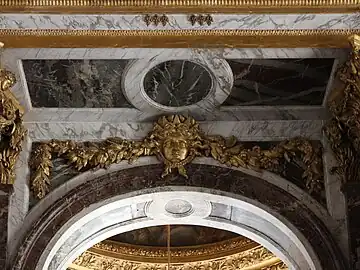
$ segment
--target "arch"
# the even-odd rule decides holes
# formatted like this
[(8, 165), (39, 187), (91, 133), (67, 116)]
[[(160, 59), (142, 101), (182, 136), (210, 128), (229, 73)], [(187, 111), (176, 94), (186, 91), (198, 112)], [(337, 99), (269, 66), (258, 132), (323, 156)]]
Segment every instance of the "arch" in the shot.
[[(161, 181), (157, 178), (161, 174), (162, 166), (157, 164), (113, 171), (85, 182), (75, 187), (50, 206), (31, 229), (21, 247), (22, 253), (15, 259), (12, 269), (61, 269), (68, 262), (95, 243), (115, 234), (136, 228), (171, 223), (188, 222), (188, 224), (203, 225), (226, 229), (242, 234), (262, 244), (291, 266), (291, 269), (346, 269), (344, 261), (325, 226), (312, 211), (291, 194), (261, 178), (249, 175), (243, 172), (217, 166), (200, 164), (192, 164), (188, 165), (189, 180), (178, 176), (171, 176)], [(180, 218), (168, 216), (164, 219), (161, 213), (154, 214), (147, 202), (156, 203), (157, 198), (166, 198), (169, 194), (187, 200), (198, 197), (199, 203), (211, 202), (210, 206), (199, 206), (194, 210), (208, 207), (209, 211), (204, 214), (195, 212), (188, 216)], [(214, 212), (215, 206), (231, 207), (230, 216), (217, 216)], [(134, 203), (144, 206), (143, 213), (137, 215), (129, 210)], [(111, 214), (113, 218), (106, 222), (102, 219)], [(120, 209), (127, 212), (116, 216)], [(104, 224), (99, 226), (101, 218)]]

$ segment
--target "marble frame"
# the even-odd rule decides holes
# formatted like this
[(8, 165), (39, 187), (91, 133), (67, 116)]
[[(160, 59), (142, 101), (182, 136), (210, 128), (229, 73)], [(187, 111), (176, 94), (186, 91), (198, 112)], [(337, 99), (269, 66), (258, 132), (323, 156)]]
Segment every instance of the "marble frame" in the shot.
[[(136, 60), (129, 64), (128, 67), (123, 74), (123, 91), (128, 100), (134, 107), (143, 112), (154, 113), (172, 113), (192, 111), (198, 111), (205, 114), (212, 111), (226, 100), (230, 94), (233, 83), (233, 74), (227, 61), (223, 59), (217, 59), (214, 61), (206, 56), (206, 54), (193, 54), (191, 58), (186, 54), (177, 53), (176, 56), (164, 57), (164, 55), (159, 55), (156, 57)], [(172, 60), (187, 60), (196, 64), (204, 68), (210, 74), (212, 82), (212, 87), (204, 98), (196, 103), (185, 106), (173, 107), (165, 106), (154, 101), (146, 94), (143, 81), (146, 74), (154, 67), (164, 62)]]
[[(32, 209), (25, 219), (21, 230), (17, 232), (17, 237), (18, 241), (13, 241), (12, 246), (11, 259), (16, 253), (16, 248), (19, 242), (32, 227), (32, 224), (41, 219), (41, 216), (46, 213), (48, 208), (56, 203), (60, 199), (66, 196), (67, 193), (71, 193), (74, 189), (87, 182), (91, 179), (95, 179), (115, 172), (137, 167), (146, 166), (153, 164), (159, 164), (159, 161), (154, 157), (142, 157), (134, 164), (121, 163), (113, 165), (107, 170), (89, 171), (73, 178), (50, 193)], [(293, 184), (281, 178), (281, 177), (265, 171), (261, 173), (242, 168), (231, 168), (235, 171), (239, 171), (251, 176), (263, 179), (269, 183), (276, 186), (290, 194), (305, 205), (318, 218), (326, 225), (328, 230), (332, 233), (334, 232), (333, 236), (336, 241), (341, 244), (342, 251), (346, 245), (346, 240), (344, 243), (343, 234), (337, 234), (337, 230), (340, 224), (336, 217), (330, 216), (326, 209), (305, 192)], [(224, 165), (222, 165), (208, 158), (197, 158), (194, 162), (194, 164), (204, 164), (220, 168), (228, 168)], [(149, 217), (155, 217), (150, 213)]]
[[(77, 109), (57, 108), (33, 108), (31, 102), (21, 61), (23, 59), (146, 59), (161, 56), (161, 58), (175, 58), (179, 55), (184, 58), (192, 58), (197, 56), (203, 56), (210, 59), (256, 58), (260, 59), (267, 58), (336, 58), (332, 72), (333, 76), (337, 68), (348, 58), (348, 51), (340, 49), (313, 49), (309, 48), (279, 49), (265, 49), (259, 48), (235, 49), (156, 49), (126, 48), (122, 49), (110, 48), (106, 49), (5, 49), (2, 60), (4, 66), (15, 73), (19, 82), (12, 88), (15, 95), (26, 110), (25, 123), (50, 122), (112, 122), (122, 122), (147, 121), (154, 119), (159, 113), (147, 113), (141, 112), (136, 109), (120, 108), (110, 108), (106, 109), (100, 108), (81, 108)], [(200, 111), (193, 111), (194, 117), (202, 121), (231, 120), (235, 121), (272, 120), (323, 120), (328, 118), (325, 107), (326, 98), (322, 106), (249, 106), (245, 107), (237, 106), (221, 107), (215, 110), (210, 114), (205, 114)], [(332, 79), (329, 80), (325, 98), (332, 88)]]
[[(124, 212), (120, 212), (124, 223), (118, 224), (123, 228), (110, 226), (108, 222), (113, 222), (112, 217), (109, 221), (104, 213), (113, 209), (106, 206), (103, 204), (111, 204), (115, 205), (117, 198), (113, 198), (93, 205), (80, 213), (80, 216), (76, 215), (59, 230), (54, 238), (50, 241), (40, 261), (42, 266), (35, 270), (46, 269), (63, 269), (60, 265), (64, 265), (73, 259), (92, 244), (120, 232), (146, 226), (165, 224), (169, 222), (173, 224), (187, 223), (189, 224), (211, 226), (224, 229), (225, 228), (238, 233), (244, 233), (251, 238), (263, 244), (278, 256), (293, 267), (292, 269), (323, 269), (318, 264), (316, 256), (307, 242), (295, 228), (277, 214), (273, 215), (271, 209), (257, 204), (253, 205), (254, 209), (250, 211), (252, 201), (245, 200), (243, 206), (247, 208), (246, 213), (250, 213), (244, 219), (236, 220), (243, 222), (250, 222), (248, 226), (257, 226), (260, 224), (268, 224), (269, 218), (274, 220), (272, 224), (279, 226), (280, 231), (267, 231), (271, 236), (267, 241), (265, 236), (255, 232), (261, 230), (265, 235), (268, 225), (258, 228), (253, 231), (245, 227), (238, 227), (238, 225), (225, 220), (229, 213), (237, 213), (234, 207), (230, 212), (228, 210), (224, 211), (225, 205), (238, 205), (241, 196), (231, 199), (232, 195), (213, 190), (211, 193), (222, 196), (216, 199), (205, 189), (200, 190), (188, 188), (174, 187), (169, 189), (165, 187), (147, 191), (145, 190), (134, 192), (119, 197), (117, 199), (124, 198), (123, 202), (130, 199), (131, 203), (123, 204), (117, 206), (123, 207), (127, 205), (132, 205)], [(179, 218), (179, 217), (164, 216), (161, 210), (149, 213), (146, 206), (146, 202), (162, 197), (157, 195), (160, 190), (160, 192), (179, 191), (183, 191), (182, 200), (188, 196), (187, 192), (196, 191), (201, 191), (206, 198), (214, 203), (219, 203), (223, 205), (212, 209), (223, 209), (216, 214), (202, 211), (201, 213)], [(33, 209), (27, 218), (23, 233), (27, 233), (31, 228), (31, 224), (37, 220), (41, 219), (40, 215), (48, 213), (48, 209), (57, 204), (58, 199), (65, 197), (83, 184), (90, 183), (95, 179), (103, 177), (114, 172), (120, 172), (129, 168), (139, 168), (153, 164), (159, 164), (155, 158), (146, 157), (140, 159), (138, 163), (133, 165), (123, 164), (118, 164), (110, 167), (109, 170), (100, 170), (93, 172), (88, 172), (74, 178), (61, 186), (55, 191), (51, 192), (44, 200)], [(333, 229), (327, 228), (331, 231), (337, 226), (325, 209), (309, 196), (294, 185), (281, 179), (282, 178), (267, 172), (259, 173), (249, 170), (238, 168), (233, 168), (237, 171), (241, 171), (247, 174), (259, 177), (270, 183), (279, 187), (301, 201), (325, 224), (332, 227)], [(99, 224), (101, 219), (110, 230), (96, 233), (97, 229), (92, 229), (94, 238), (86, 238), (85, 224)], [(90, 222), (91, 217), (85, 218), (88, 213), (92, 214), (95, 209), (103, 209), (99, 211), (105, 216), (98, 221)], [(55, 253), (59, 255), (60, 262), (59, 267), (47, 268), (49, 263), (48, 256), (52, 257)], [(205, 164), (215, 167), (212, 161), (207, 158), (196, 159), (195, 164)], [(257, 207), (262, 208), (258, 218), (265, 218), (262, 222), (253, 216), (257, 213)], [(305, 261), (297, 262), (301, 253), (304, 254)], [(142, 195), (148, 198), (138, 201), (136, 196)], [(309, 267), (304, 265), (306, 261), (316, 264)], [(80, 234), (70, 236), (80, 228)], [(293, 257), (288, 255), (293, 252), (299, 255)], [(61, 251), (56, 251), (61, 245), (65, 248)], [(137, 225), (129, 221), (135, 218)], [(84, 217), (83, 222), (76, 217)], [(204, 208), (201, 202), (197, 207)], [(194, 196), (190, 196), (188, 199), (193, 200)], [(65, 244), (66, 241), (69, 241), (70, 246)], [(201, 201), (201, 195), (196, 197)], [(168, 198), (175, 198), (170, 194)], [(279, 240), (274, 239), (282, 235)], [(293, 250), (299, 248), (298, 253)], [(79, 221), (75, 228), (73, 225)], [(285, 233), (286, 237), (279, 232)], [(286, 246), (285, 250), (281, 243)], [(113, 213), (119, 212), (115, 209)], [(150, 218), (146, 220), (146, 215)], [(75, 241), (71, 245), (70, 241)], [(13, 269), (23, 269), (14, 267)], [(268, 241), (271, 239), (276, 242)], [(303, 265), (299, 267), (298, 263)], [(166, 198), (167, 194), (162, 199)], [(151, 218), (156, 217), (156, 220)], [(274, 243), (277, 242), (280, 246)], [(244, 214), (245, 212), (238, 212)]]

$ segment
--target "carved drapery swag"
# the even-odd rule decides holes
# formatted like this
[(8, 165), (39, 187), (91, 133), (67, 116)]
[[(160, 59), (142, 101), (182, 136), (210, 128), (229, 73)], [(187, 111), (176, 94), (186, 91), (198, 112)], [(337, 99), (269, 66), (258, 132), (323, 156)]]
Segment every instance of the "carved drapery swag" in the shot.
[(106, 168), (110, 165), (125, 160), (133, 162), (142, 156), (155, 156), (165, 165), (163, 177), (174, 171), (187, 178), (185, 165), (189, 163), (196, 157), (211, 157), (223, 164), (230, 166), (249, 168), (255, 170), (266, 170), (281, 174), (284, 169), (284, 165), (295, 159), (299, 159), (304, 172), (303, 177), (307, 190), (311, 193), (320, 193), (323, 188), (323, 175), (321, 153), (320, 147), (315, 147), (310, 141), (303, 138), (296, 138), (281, 142), (269, 149), (263, 150), (260, 146), (248, 147), (237, 141), (234, 136), (226, 139), (220, 136), (207, 136), (200, 130), (199, 125), (193, 118), (177, 115), (160, 117), (149, 134), (142, 140), (136, 141), (123, 139), (116, 137), (97, 142), (76, 142), (69, 140), (64, 141), (54, 140), (40, 144), (35, 150), (30, 165), (32, 171), (31, 180), (31, 186), (36, 198), (43, 198), (49, 191), (52, 163), (52, 158), (61, 157), (70, 165), (78, 171), (84, 171), (96, 168)]
[(14, 74), (7, 70), (0, 68), (0, 180), (1, 184), (13, 184), (15, 179), (15, 164), (21, 150), (22, 142), (25, 136), (26, 132), (22, 124), (23, 110), (11, 92), (11, 88), (16, 82)]
[(349, 38), (352, 48), (352, 52), (349, 59), (339, 71), (338, 77), (343, 84), (342, 88), (335, 92), (333, 97), (329, 102), (329, 109), (332, 115), (331, 119), (323, 129), (329, 141), (333, 151), (338, 161), (338, 166), (332, 169), (333, 173), (339, 174), (342, 178), (343, 182), (360, 181), (360, 175), (358, 171), (360, 168), (360, 36), (354, 35)]

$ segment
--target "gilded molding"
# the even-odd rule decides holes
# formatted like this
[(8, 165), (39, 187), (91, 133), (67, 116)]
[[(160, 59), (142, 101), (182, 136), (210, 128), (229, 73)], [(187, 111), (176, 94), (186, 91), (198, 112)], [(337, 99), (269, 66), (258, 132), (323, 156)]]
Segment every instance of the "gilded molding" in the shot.
[(97, 48), (122, 47), (145, 48), (216, 48), (220, 47), (227, 48), (249, 48), (253, 47), (268, 48), (301, 48), (305, 47), (320, 48), (349, 48), (348, 36), (355, 34), (360, 34), (360, 30), (323, 29), (303, 30), (74, 30), (48, 29), (44, 30), (28, 29), (17, 30), (9, 29), (0, 29), (0, 39), (6, 42), (8, 48)]
[[(0, 67), (0, 184), (13, 184), (15, 179), (15, 165), (21, 151), (22, 143), (26, 133), (22, 123), (22, 119), (24, 111), (14, 96), (11, 92), (11, 87), (16, 83), (15, 75), (11, 72)], [(0, 48), (4, 45), (0, 42)]]
[[(284, 263), (269, 251), (263, 247), (260, 246), (250, 249), (227, 256), (214, 259), (193, 262), (175, 263), (170, 267), (175, 270), (193, 270), (200, 269), (223, 270), (234, 270), (246, 268), (253, 269), (264, 269), (273, 270), (288, 269)], [(156, 269), (161, 270), (167, 270), (167, 262), (160, 263), (154, 262), (155, 263), (142, 262), (140, 256), (138, 261), (125, 260), (121, 257), (117, 258), (88, 250), (81, 255), (70, 265), (71, 269), (94, 269), (98, 270), (117, 269), (126, 269), (131, 270), (135, 269), (150, 270)]]
[(35, 149), (34, 154), (30, 161), (30, 167), (32, 171), (30, 182), (32, 190), (39, 199), (43, 198), (49, 191), (51, 175), (52, 158), (57, 157), (61, 158), (78, 171), (85, 171), (91, 169), (106, 168), (113, 164), (126, 160), (131, 163), (135, 161), (142, 156), (156, 156), (164, 165), (163, 178), (174, 171), (187, 179), (186, 165), (192, 162), (195, 157), (210, 157), (227, 166), (248, 168), (254, 170), (267, 170), (282, 175), (287, 163), (295, 160), (302, 166), (304, 186), (310, 194), (318, 195), (324, 189), (321, 149), (305, 138), (294, 138), (280, 142), (268, 149), (263, 149), (259, 146), (247, 147), (233, 136), (229, 138), (218, 136), (205, 135), (200, 128), (198, 123), (191, 117), (174, 115), (160, 117), (146, 137), (140, 141), (126, 140), (117, 137), (109, 138), (103, 141), (91, 142), (82, 142), (53, 140), (49, 142), (43, 142)]
[(13, 12), (61, 13), (150, 13), (170, 13), (175, 12), (203, 13), (218, 12), (229, 13), (247, 12), (256, 13), (302, 13), (306, 12), (311, 13), (335, 13), (354, 12), (359, 11), (360, 0), (335, 0), (331, 1), (327, 0), (193, 0), (189, 1), (175, 0), (129, 0), (125, 1), (119, 0), (98, 0), (94, 1), (90, 0), (0, 0), (0, 8), (2, 12), (15, 13)]
[(342, 83), (342, 87), (334, 91), (332, 99), (329, 102), (329, 108), (332, 115), (331, 119), (323, 129), (329, 141), (339, 165), (331, 170), (342, 177), (343, 183), (347, 182), (360, 181), (360, 176), (358, 172), (360, 165), (360, 105), (360, 36), (355, 35), (349, 38), (352, 48), (352, 52), (349, 59), (345, 64), (338, 72), (338, 77)]
[[(233, 239), (223, 241), (212, 244), (208, 244), (191, 247), (181, 248), (172, 248), (170, 253), (173, 262), (180, 263), (180, 262), (206, 260), (217, 258), (230, 255), (260, 246), (258, 244), (244, 237), (238, 237)], [(115, 252), (117, 257), (126, 258), (133, 261), (152, 262), (155, 260), (157, 262), (167, 262), (168, 254), (167, 248), (132, 245), (107, 240), (94, 245), (89, 251), (94, 253), (99, 252), (102, 254), (108, 254), (108, 256), (113, 256)]]

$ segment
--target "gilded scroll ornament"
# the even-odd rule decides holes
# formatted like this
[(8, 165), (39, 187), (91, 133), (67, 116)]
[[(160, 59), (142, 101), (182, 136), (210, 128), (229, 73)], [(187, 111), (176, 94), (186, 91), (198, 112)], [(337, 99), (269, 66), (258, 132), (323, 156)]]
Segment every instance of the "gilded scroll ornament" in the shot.
[(1, 184), (13, 184), (15, 179), (15, 164), (21, 150), (22, 142), (26, 133), (22, 123), (23, 110), (11, 92), (11, 87), (15, 84), (16, 80), (14, 74), (7, 70), (0, 68), (0, 180)]
[(220, 136), (207, 136), (200, 129), (199, 125), (193, 118), (177, 115), (160, 117), (147, 137), (140, 141), (125, 140), (117, 137), (98, 142), (79, 142), (54, 140), (40, 144), (37, 148), (30, 164), (33, 172), (31, 179), (32, 190), (38, 198), (43, 198), (49, 190), (52, 161), (52, 157), (59, 157), (64, 159), (74, 168), (79, 171), (97, 168), (106, 168), (112, 164), (126, 160), (131, 163), (143, 156), (156, 156), (164, 165), (163, 178), (171, 173), (176, 172), (187, 178), (185, 166), (193, 161), (195, 157), (211, 157), (219, 162), (228, 166), (241, 167), (257, 170), (267, 170), (281, 174), (285, 164), (295, 159), (299, 160), (304, 172), (303, 177), (306, 188), (310, 193), (319, 193), (323, 187), (323, 179), (321, 153), (320, 149), (304, 138), (296, 138), (284, 141), (269, 149), (262, 150), (260, 146), (248, 147), (238, 142), (234, 136), (227, 139)]
[(335, 92), (335, 96), (329, 101), (329, 109), (332, 114), (332, 118), (325, 127), (324, 130), (340, 166), (333, 168), (333, 172), (337, 173), (342, 176), (344, 182), (355, 181), (360, 181), (360, 176), (358, 172), (360, 165), (360, 78), (360, 36), (354, 35), (350, 37), (350, 42), (352, 46), (352, 52), (350, 58), (339, 71), (339, 78), (342, 82), (343, 86), (340, 90)]

